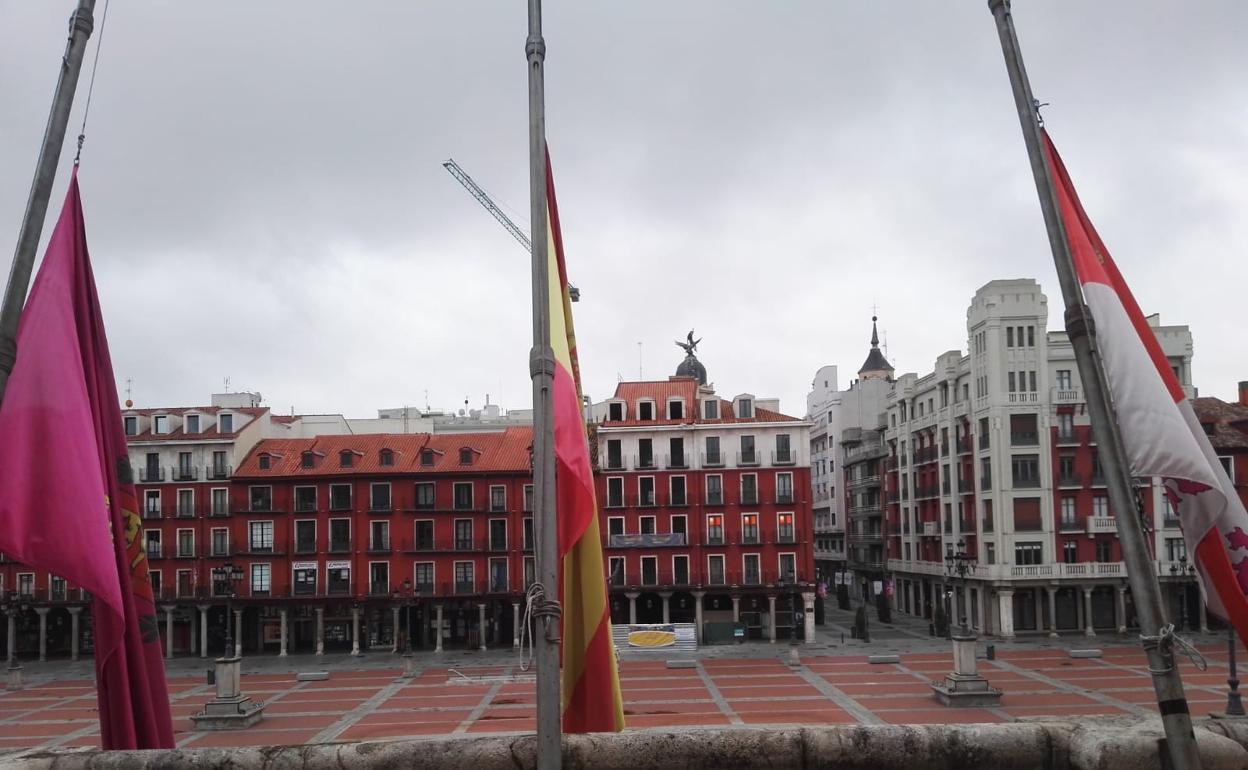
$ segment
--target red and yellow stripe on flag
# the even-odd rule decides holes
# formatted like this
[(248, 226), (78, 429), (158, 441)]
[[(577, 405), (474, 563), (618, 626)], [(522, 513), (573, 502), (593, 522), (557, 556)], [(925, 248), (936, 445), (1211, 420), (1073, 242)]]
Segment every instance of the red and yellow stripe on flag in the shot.
[(624, 728), (623, 704), (611, 632), (604, 564), (592, 470), (580, 391), (580, 378), (561, 234), (550, 162), (548, 153), (546, 163), (548, 214), (549, 287), (551, 344), (556, 362), (552, 393), (556, 466), (556, 496), (560, 566), (560, 598), (562, 605), (562, 700), (563, 730), (572, 733), (619, 731)]

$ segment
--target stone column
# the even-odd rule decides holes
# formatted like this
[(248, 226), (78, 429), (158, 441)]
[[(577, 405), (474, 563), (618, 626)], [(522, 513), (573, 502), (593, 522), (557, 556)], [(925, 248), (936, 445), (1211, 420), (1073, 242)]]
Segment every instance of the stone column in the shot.
[(639, 595), (637, 592), (630, 592), (625, 595), (627, 596), (629, 603), (629, 623), (633, 625), (637, 625), (636, 601)]
[(396, 605), (392, 607), (392, 653), (398, 653), (400, 648), (399, 638), (400, 634), (400, 607)]
[(8, 660), (11, 662), (15, 660), (17, 656), (16, 651), (16, 619), (14, 611), (11, 609), (6, 612), (7, 622), (7, 644)]
[(999, 635), (1005, 638), (1014, 638), (1013, 613), (1013, 590), (998, 590), (999, 610)]
[(352, 645), (351, 656), (360, 656), (359, 633), (359, 606), (352, 606)]
[(234, 609), (236, 625), (236, 631), (234, 635), (234, 654), (237, 659), (243, 657), (243, 609)]
[(198, 634), (197, 615), (192, 607), (189, 613), (189, 621), (190, 625), (188, 637), (189, 639), (189, 653), (193, 656), (197, 654), (198, 650)]
[[(1205, 634), (1209, 633), (1207, 621), (1207, 611), (1205, 602), (1203, 596), (1199, 596), (1197, 603), (1198, 609), (1199, 628), (1201, 633)], [(1121, 630), (1125, 631), (1125, 612), (1123, 624), (1124, 628)]]
[(802, 595), (804, 607), (804, 644), (815, 644), (815, 596), (814, 592), (803, 592)]
[(1092, 607), (1092, 600), (1093, 586), (1081, 586), (1084, 600), (1084, 617), (1085, 625), (1084, 634), (1087, 638), (1096, 636), (1093, 626)]
[[(1125, 586), (1120, 585), (1116, 587), (1116, 596), (1115, 615), (1117, 630), (1118, 634), (1125, 634), (1127, 630), (1125, 599), (1126, 590)], [(1203, 611), (1202, 613), (1202, 622), (1203, 620)]]
[(673, 592), (668, 591), (666, 592), (660, 592), (663, 605), (663, 621), (665, 624), (671, 622), (670, 615), (670, 600)]
[(696, 626), (695, 633), (696, 639), (700, 645), (703, 641), (703, 603), (704, 591), (694, 591), (692, 594), (695, 601), (695, 622)]
[(478, 626), (479, 650), (484, 652), (487, 648), (486, 643), (486, 605), (483, 601), (478, 604)]
[(161, 608), (165, 614), (165, 623), (166, 659), (172, 659), (173, 655), (173, 612), (176, 607), (170, 606), (165, 606)]
[(988, 598), (988, 589), (986, 584), (980, 587), (977, 600), (979, 609), (980, 625), (981, 631), (986, 635), (992, 632), (992, 627)]
[(287, 648), (288, 644), (288, 608), (280, 608), (280, 648), (279, 657), (286, 657), (288, 654)]
[(200, 658), (206, 658), (208, 654), (208, 629), (207, 614), (209, 609), (209, 605), (198, 605), (199, 615)]
[(769, 611), (769, 642), (774, 644), (777, 638), (776, 629), (776, 595), (768, 595)]
[(317, 606), (315, 609), (315, 633), (316, 637), (315, 646), (315, 654), (319, 656), (324, 654), (324, 606)]
[(513, 649), (519, 649), (521, 641), (521, 629), (520, 606), (519, 602), (512, 601), (513, 615)]
[(83, 607), (69, 607), (68, 610), (71, 616), (71, 661), (77, 661), (79, 658), (79, 652), (80, 614)]
[(39, 619), (39, 661), (42, 662), (46, 661), (47, 624), (47, 618), (50, 608), (44, 607), (39, 607), (35, 609)]
[(1049, 636), (1052, 638), (1059, 638), (1056, 622), (1056, 600), (1057, 586), (1045, 586), (1047, 597), (1050, 622), (1050, 629)]
[(740, 597), (735, 595), (731, 597), (733, 608), (733, 623), (740, 623)]
[(436, 608), (435, 634), (436, 638), (435, 647), (435, 652), (442, 652), (443, 648), (443, 607), (440, 603)]

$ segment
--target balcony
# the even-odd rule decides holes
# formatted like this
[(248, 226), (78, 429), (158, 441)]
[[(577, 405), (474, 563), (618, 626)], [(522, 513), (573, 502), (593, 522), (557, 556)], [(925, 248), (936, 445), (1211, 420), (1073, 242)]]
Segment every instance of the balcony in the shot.
[(379, 581), (370, 583), (369, 590), (369, 595), (374, 596), (387, 596), (391, 594), (388, 582)]
[(742, 532), (740, 541), (742, 545), (757, 545), (761, 542), (759, 534), (756, 527), (754, 529)]
[(144, 507), (143, 518), (146, 519), (159, 519), (162, 515), (162, 511), (158, 505), (148, 505)]
[(1083, 402), (1083, 395), (1080, 388), (1059, 385), (1051, 388), (1050, 395), (1051, 402), (1055, 404), (1074, 404)]
[(724, 536), (721, 532), (717, 534), (713, 533), (708, 533), (706, 536), (704, 545), (711, 546), (721, 546), (725, 545), (725, 540)]
[(149, 545), (145, 548), (146, 555), (149, 560), (158, 560), (164, 558), (164, 551), (160, 545)]
[(1011, 433), (1011, 446), (1036, 446), (1039, 444), (1037, 432), (1026, 431), (1022, 432)]
[(308, 554), (316, 552), (316, 543), (312, 540), (297, 540), (293, 549), (295, 554)]
[(1102, 470), (1094, 470), (1094, 471), (1091, 477), (1091, 486), (1096, 487), (1102, 487), (1106, 486), (1105, 476)]
[(229, 509), (228, 505), (214, 503), (211, 508), (210, 512), (210, 516), (215, 517), (224, 517), (229, 515)]
[(982, 451), (990, 448), (990, 434), (981, 433), (979, 437), (979, 450)]
[(509, 592), (509, 582), (505, 576), (496, 576), (490, 579), (488, 586), (488, 593), (495, 594), (503, 594)]
[(657, 505), (656, 493), (652, 490), (648, 491), (644, 490), (640, 492), (639, 497), (638, 507), (647, 508), (656, 507)]
[(740, 494), (740, 505), (757, 505), (759, 500), (757, 490), (742, 490)]
[(1179, 517), (1167, 515), (1163, 520), (1163, 528), (1170, 529), (1179, 529), (1181, 525)]
[(180, 559), (194, 559), (197, 555), (193, 547), (179, 546), (175, 558)]
[(960, 494), (970, 494), (974, 492), (974, 486), (973, 479), (969, 478), (964, 478), (957, 481), (958, 490)]
[(772, 461), (772, 465), (782, 466), (795, 465), (797, 461), (797, 452), (791, 449), (787, 450), (776, 450), (771, 453)]
[(1081, 439), (1074, 431), (1065, 431), (1057, 430), (1055, 438), (1055, 443), (1059, 446), (1077, 446), (1081, 444)]
[(655, 470), (657, 467), (653, 454), (641, 454), (634, 457), (634, 470)]
[(258, 556), (277, 556), (284, 555), (284, 548), (270, 544), (266, 545), (251, 544), (245, 551), (241, 549), (235, 555)]
[(315, 512), (317, 507), (315, 500), (296, 500), (294, 507), (294, 511), (297, 513), (311, 513)]
[(176, 509), (176, 517), (181, 518), (194, 518), (195, 514), (194, 505), (188, 506), (178, 505)]
[(1086, 531), (1089, 536), (1093, 536), (1097, 534), (1117, 534), (1116, 518), (1109, 516), (1105, 517), (1093, 516), (1086, 519)]
[(476, 592), (476, 588), (475, 581), (456, 581), (454, 584), (454, 593), (457, 595), (469, 595)]
[(333, 553), (348, 553), (351, 549), (350, 541), (331, 541), (329, 545), (328, 552)]
[(223, 465), (211, 465), (205, 467), (205, 480), (224, 480), (229, 478), (232, 472), (232, 467)]
[(393, 508), (390, 501), (377, 501), (370, 504), (368, 511), (371, 514), (389, 514), (393, 512)]
[(775, 499), (776, 504), (789, 505), (794, 504), (794, 496), (792, 492), (777, 492)]
[(1064, 532), (1076, 532), (1083, 531), (1085, 527), (1084, 521), (1078, 518), (1062, 518), (1059, 522), (1059, 531)]
[(956, 446), (958, 455), (971, 454), (973, 447), (973, 443), (970, 436), (965, 436), (957, 440)]
[(1022, 392), (1020, 393), (1012, 393), (1008, 394), (1008, 403), (1034, 403), (1038, 402), (1038, 394), (1033, 392)]
[(758, 466), (761, 462), (761, 456), (757, 451), (751, 450), (752, 451), (736, 452), (736, 461), (738, 466)]
[(1038, 476), (1022, 477), (1016, 476), (1012, 478), (1012, 486), (1016, 489), (1036, 489), (1040, 487), (1040, 480)]
[(371, 554), (384, 554), (389, 553), (392, 551), (389, 539), (371, 541), (367, 550)]
[(980, 491), (987, 491), (992, 489), (991, 476), (985, 475), (981, 476), (980, 485)]
[(199, 475), (197, 466), (172, 466), (170, 469), (171, 476), (174, 481), (197, 481)]
[(927, 522), (922, 522), (923, 526), (921, 535), (925, 536), (939, 536), (941, 533), (939, 525), (939, 522), (931, 521), (925, 521)]
[(622, 471), (627, 470), (626, 463), (622, 455), (608, 453), (602, 470), (615, 471)]
[(689, 466), (687, 453), (669, 454), (665, 456), (665, 465), (667, 469), (687, 469)]
[(474, 550), (474, 541), (470, 538), (456, 538), (454, 542), (454, 551), (470, 551)]
[(776, 544), (791, 544), (796, 542), (795, 532), (790, 528), (786, 529), (782, 528), (777, 531), (776, 540)]
[(725, 455), (721, 452), (709, 452), (702, 454), (702, 463), (703, 467), (722, 467), (725, 463)]
[(151, 483), (164, 482), (166, 477), (164, 467), (141, 467), (139, 475), (141, 483)]
[(1058, 480), (1058, 488), (1082, 488), (1084, 484), (1084, 475), (1076, 472), (1070, 472), (1068, 473), (1059, 473)]
[(988, 533), (994, 532), (994, 522), (992, 518), (986, 518), (982, 520), (982, 528), (983, 532)]
[(709, 506), (722, 506), (724, 503), (724, 498), (722, 492), (708, 492), (706, 496), (705, 504)]

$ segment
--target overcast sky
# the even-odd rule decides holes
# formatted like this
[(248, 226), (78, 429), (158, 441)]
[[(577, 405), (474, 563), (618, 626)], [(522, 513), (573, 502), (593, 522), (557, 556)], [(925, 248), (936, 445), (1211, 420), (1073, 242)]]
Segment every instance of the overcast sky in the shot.
[[(491, 402), (528, 407), (529, 265), (524, 251), (440, 166), (452, 156), (528, 230), (526, 27), (524, 2), (116, 2), (108, 16), (80, 176), (90, 243), (119, 383), (142, 406), (202, 405), (229, 377), (233, 388), (259, 390), (274, 410), (371, 416), (377, 408), (412, 404), (450, 408)], [(704, 340), (698, 352), (719, 392), (779, 396), (785, 412), (800, 415), (815, 369), (837, 363), (843, 387), (866, 357), (874, 303), (897, 371), (929, 372), (939, 352), (966, 347), (965, 310), (976, 288), (995, 278), (1035, 277), (1050, 297), (1049, 329), (1060, 328), (1060, 296), (993, 21), (984, 0), (873, 2), (546, 2), (548, 125), (571, 277), (583, 292), (576, 314), (586, 393), (609, 397), (618, 378), (666, 378), (683, 357), (672, 342), (693, 327)], [(1243, 298), (1248, 265), (1248, 3), (1018, 0), (1014, 17), (1033, 86), (1086, 207), (1145, 310), (1193, 329), (1195, 383), (1204, 394), (1230, 398), (1248, 370), (1243, 354)], [(0, 0), (0, 246), (13, 249), (56, 76), (72, 0)], [(45, 243), (62, 201), (90, 72), (85, 69), (45, 230)]]

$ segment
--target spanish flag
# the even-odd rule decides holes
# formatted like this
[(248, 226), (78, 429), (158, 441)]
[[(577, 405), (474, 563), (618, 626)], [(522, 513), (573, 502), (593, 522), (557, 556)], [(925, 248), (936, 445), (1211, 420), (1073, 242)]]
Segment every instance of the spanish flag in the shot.
[(562, 240), (550, 161), (547, 152), (546, 167), (548, 213), (548, 268), (551, 344), (556, 362), (552, 391), (556, 469), (556, 497), (560, 567), (560, 598), (562, 605), (562, 708), (564, 732), (575, 733), (620, 731), (624, 728), (623, 705), (611, 632), (604, 563), (589, 449), (582, 405), (580, 377)]

